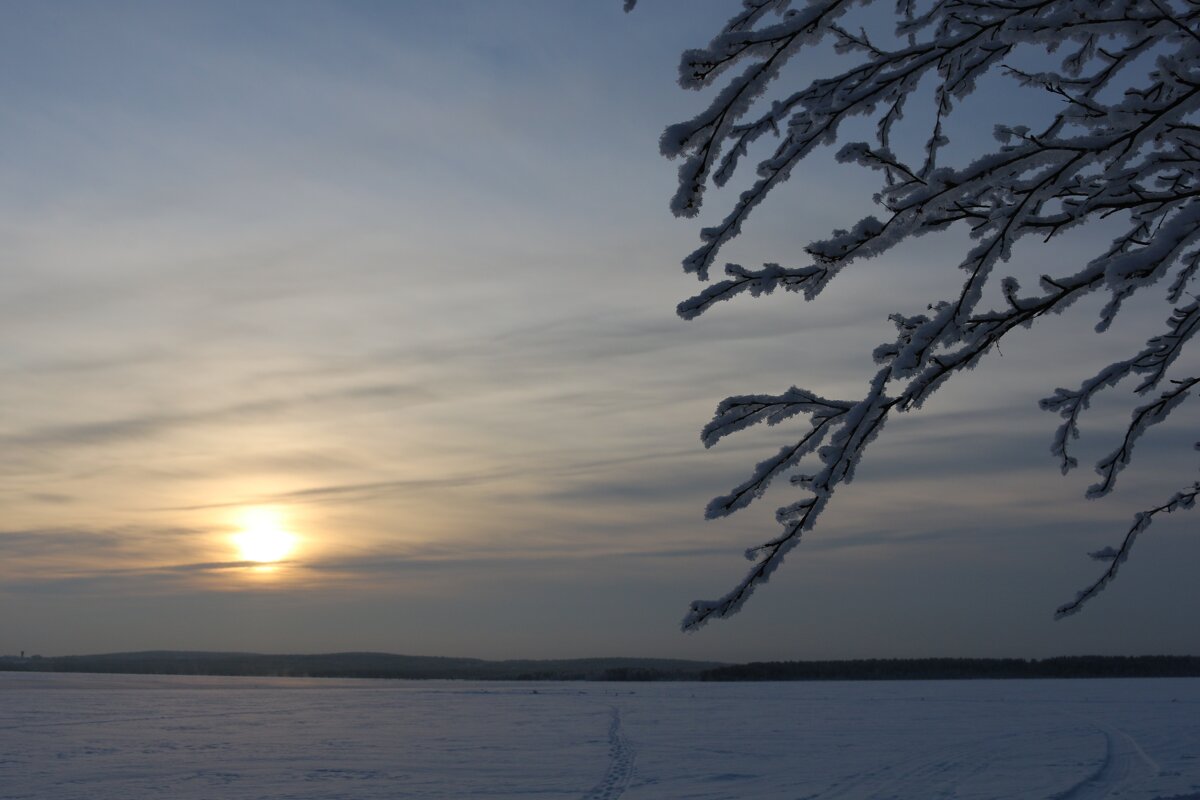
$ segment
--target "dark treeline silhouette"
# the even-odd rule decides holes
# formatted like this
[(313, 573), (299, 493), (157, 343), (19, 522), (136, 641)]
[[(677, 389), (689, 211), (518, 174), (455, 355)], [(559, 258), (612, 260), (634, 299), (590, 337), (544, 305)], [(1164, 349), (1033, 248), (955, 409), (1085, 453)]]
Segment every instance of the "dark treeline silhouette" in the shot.
[(276, 677), (502, 680), (671, 681), (905, 680), (1155, 677), (1200, 677), (1200, 656), (1078, 656), (1047, 658), (1042, 660), (945, 658), (762, 662), (733, 665), (710, 662), (662, 659), (614, 658), (491, 661), (467, 658), (409, 656), (384, 653), (345, 653), (301, 655), (171, 651), (143, 652), (51, 657), (0, 656), (0, 671), (23, 671)]
[(26, 658), (0, 657), (0, 670), (103, 673), (283, 677), (500, 680), (697, 680), (702, 672), (722, 665), (718, 662), (631, 658), (600, 658), (557, 660), (520, 660), (492, 661), (468, 658), (410, 656), (383, 653), (359, 652), (308, 655), (277, 655), (240, 653), (170, 651), (152, 651), (113, 654)]
[(1200, 656), (1068, 656), (1038, 660), (945, 658), (819, 661), (758, 662), (717, 667), (701, 673), (701, 680), (728, 681), (833, 680), (914, 680), (1057, 678), (1173, 677), (1200, 677)]

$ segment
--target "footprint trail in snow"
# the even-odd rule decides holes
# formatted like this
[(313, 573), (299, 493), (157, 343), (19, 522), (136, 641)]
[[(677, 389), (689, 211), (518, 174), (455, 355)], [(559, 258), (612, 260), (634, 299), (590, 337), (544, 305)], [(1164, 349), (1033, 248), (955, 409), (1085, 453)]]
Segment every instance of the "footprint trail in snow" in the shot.
[(603, 778), (596, 786), (583, 796), (582, 800), (615, 800), (623, 795), (632, 778), (636, 753), (622, 731), (620, 713), (616, 706), (611, 706), (611, 719), (608, 732), (609, 750), (609, 765)]

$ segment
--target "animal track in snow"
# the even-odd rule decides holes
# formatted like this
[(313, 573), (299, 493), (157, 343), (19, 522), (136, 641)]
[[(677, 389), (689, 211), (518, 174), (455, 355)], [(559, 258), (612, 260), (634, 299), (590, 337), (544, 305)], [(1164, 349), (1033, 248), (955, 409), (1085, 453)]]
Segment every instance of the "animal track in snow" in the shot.
[(622, 731), (620, 713), (616, 706), (611, 706), (611, 719), (608, 732), (609, 750), (609, 764), (603, 779), (585, 795), (581, 800), (616, 800), (625, 792), (632, 778), (636, 753)]

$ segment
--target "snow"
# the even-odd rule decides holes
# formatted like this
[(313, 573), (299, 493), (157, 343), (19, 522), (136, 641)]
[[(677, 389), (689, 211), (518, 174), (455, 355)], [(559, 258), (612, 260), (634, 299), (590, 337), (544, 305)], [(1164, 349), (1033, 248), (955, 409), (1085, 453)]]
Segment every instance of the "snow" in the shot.
[(129, 800), (152, 797), (345, 799), (486, 797), (606, 800), (648, 798), (903, 798), (1200, 800), (1200, 679), (823, 683), (497, 683), (80, 675), (0, 673), (0, 799)]

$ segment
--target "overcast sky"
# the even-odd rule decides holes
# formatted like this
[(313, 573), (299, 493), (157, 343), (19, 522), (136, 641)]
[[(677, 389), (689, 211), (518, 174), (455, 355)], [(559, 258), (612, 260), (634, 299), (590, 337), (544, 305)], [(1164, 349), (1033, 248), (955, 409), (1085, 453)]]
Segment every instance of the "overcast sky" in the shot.
[[(671, 656), (722, 659), (1199, 652), (1196, 517), (1157, 522), (1115, 583), (1082, 614), (1055, 624), (1051, 612), (1097, 574), (1085, 552), (1117, 542), (1133, 512), (1193, 480), (1195, 415), (1149, 434), (1115, 496), (1088, 503), (1089, 469), (1061, 478), (1048, 446), (1058, 419), (1036, 408), (1037, 399), (1081, 380), (1144, 338), (1162, 308), (1135, 309), (1103, 340), (1091, 334), (1097, 303), (1047, 321), (942, 390), (923, 411), (894, 420), (803, 545), (739, 616), (686, 636), (677, 629), (689, 600), (721, 596), (747, 569), (741, 550), (776, 533), (773, 509), (798, 498), (785, 484), (729, 520), (705, 523), (702, 509), (795, 435), (783, 427), (745, 433), (705, 452), (697, 434), (724, 395), (800, 387), (853, 398), (873, 373), (869, 351), (889, 335), (888, 311), (914, 312), (956, 290), (963, 236), (932, 237), (839, 277), (817, 304), (793, 296), (737, 300), (687, 323), (673, 309), (699, 287), (678, 265), (695, 245), (699, 224), (670, 217), (676, 166), (657, 155), (661, 129), (700, 110), (704, 98), (674, 85), (680, 50), (705, 43), (728, 15), (729, 2), (647, 2), (626, 16), (620, 2), (439, 3), (29, 3), (9, 8), (0, 38), (0, 229), (4, 245), (0, 289), (0, 652), (57, 654), (167, 648), (309, 652), (355, 650), (490, 657)], [(726, 255), (750, 263), (793, 260), (803, 244), (870, 211), (874, 179), (823, 154), (799, 170)], [(285, 562), (249, 565), (238, 537), (264, 517), (294, 537)], [(1129, 406), (1100, 404), (1085, 425), (1082, 459), (1106, 453)], [(1086, 258), (1096, 239), (1025, 251), (1035, 275), (1044, 259)], [(706, 223), (729, 208), (729, 192), (710, 194)], [(991, 130), (968, 109), (960, 131)]]

